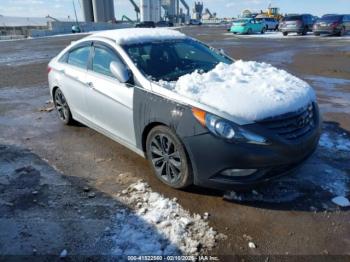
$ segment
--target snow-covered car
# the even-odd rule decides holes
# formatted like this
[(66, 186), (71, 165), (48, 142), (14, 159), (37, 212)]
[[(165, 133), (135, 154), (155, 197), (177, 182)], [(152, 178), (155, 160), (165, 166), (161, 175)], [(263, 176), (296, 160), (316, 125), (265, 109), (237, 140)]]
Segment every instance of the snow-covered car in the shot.
[(148, 159), (157, 177), (172, 188), (183, 188), (192, 184), (208, 187), (226, 189), (241, 185), (251, 185), (288, 173), (296, 168), (313, 153), (318, 143), (320, 132), (320, 119), (314, 91), (307, 83), (282, 70), (277, 69), (266, 63), (235, 61), (223, 53), (177, 31), (166, 29), (121, 29), (96, 33), (71, 44), (49, 63), (48, 74), (50, 91), (60, 119), (66, 124), (72, 124), (76, 120), (102, 133)]

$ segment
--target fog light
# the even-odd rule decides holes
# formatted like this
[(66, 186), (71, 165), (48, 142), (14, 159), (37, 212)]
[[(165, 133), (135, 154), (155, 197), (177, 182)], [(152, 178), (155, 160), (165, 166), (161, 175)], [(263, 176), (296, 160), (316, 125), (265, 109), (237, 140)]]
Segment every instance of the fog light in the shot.
[(256, 169), (230, 169), (223, 171), (221, 174), (225, 176), (232, 177), (243, 177), (252, 175), (258, 170)]

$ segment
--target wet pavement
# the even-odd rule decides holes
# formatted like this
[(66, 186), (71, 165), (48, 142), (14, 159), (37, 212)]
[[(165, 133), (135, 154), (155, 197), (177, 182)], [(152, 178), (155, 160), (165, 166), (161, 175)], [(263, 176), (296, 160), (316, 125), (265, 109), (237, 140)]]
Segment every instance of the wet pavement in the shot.
[[(193, 187), (185, 191), (173, 190), (160, 183), (154, 176), (144, 159), (120, 145), (84, 126), (63, 126), (50, 108), (46, 68), (48, 60), (72, 41), (83, 36), (76, 36), (7, 42), (0, 42), (0, 222), (0, 254), (32, 254), (33, 249), (46, 253), (57, 254), (66, 248), (77, 254), (100, 254), (107, 251), (110, 244), (107, 240), (97, 247), (94, 241), (103, 235), (105, 227), (113, 224), (113, 214), (123, 205), (112, 197), (129, 185), (141, 178), (148, 182), (154, 191), (159, 192), (170, 198), (176, 197), (181, 205), (190, 212), (202, 214), (209, 211), (210, 226), (227, 236), (227, 240), (219, 242), (212, 254), (239, 255), (350, 255), (350, 209), (338, 207), (331, 200), (337, 196), (350, 197), (350, 53), (349, 39), (290, 38), (286, 39), (241, 37), (230, 35), (221, 27), (192, 27), (181, 30), (217, 48), (222, 48), (231, 56), (238, 59), (266, 62), (289, 71), (312, 84), (317, 93), (321, 111), (325, 122), (319, 148), (311, 158), (293, 175), (279, 179), (248, 192), (223, 192)], [(97, 194), (90, 200), (82, 188), (87, 187)], [(258, 248), (252, 250), (248, 246), (248, 241), (253, 241)], [(32, 195), (34, 190), (41, 193)], [(81, 215), (76, 210), (85, 213)], [(80, 243), (85, 238), (85, 244)]]

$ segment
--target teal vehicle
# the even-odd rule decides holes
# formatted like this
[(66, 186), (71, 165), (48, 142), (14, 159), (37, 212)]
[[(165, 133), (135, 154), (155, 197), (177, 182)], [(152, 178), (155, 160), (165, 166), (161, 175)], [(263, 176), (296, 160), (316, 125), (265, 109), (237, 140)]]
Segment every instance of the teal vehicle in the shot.
[(260, 22), (255, 19), (251, 18), (242, 18), (244, 19), (240, 19), (233, 21), (230, 31), (231, 32), (235, 34), (237, 33), (244, 34), (248, 34), (259, 33), (263, 34), (266, 32), (266, 28), (264, 23)]

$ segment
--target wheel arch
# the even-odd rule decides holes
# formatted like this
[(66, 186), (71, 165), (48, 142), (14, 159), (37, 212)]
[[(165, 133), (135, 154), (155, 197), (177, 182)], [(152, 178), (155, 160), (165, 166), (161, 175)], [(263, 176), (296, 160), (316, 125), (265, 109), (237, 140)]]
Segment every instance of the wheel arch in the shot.
[(56, 91), (56, 90), (60, 87), (56, 85), (52, 88), (51, 93), (52, 98), (53, 98)]
[(168, 126), (165, 123), (157, 121), (153, 122), (152, 122), (145, 126), (145, 128), (143, 130), (141, 138), (141, 144), (143, 152), (146, 153), (147, 149), (146, 148), (146, 143), (148, 135), (152, 129), (156, 127), (157, 126)]

